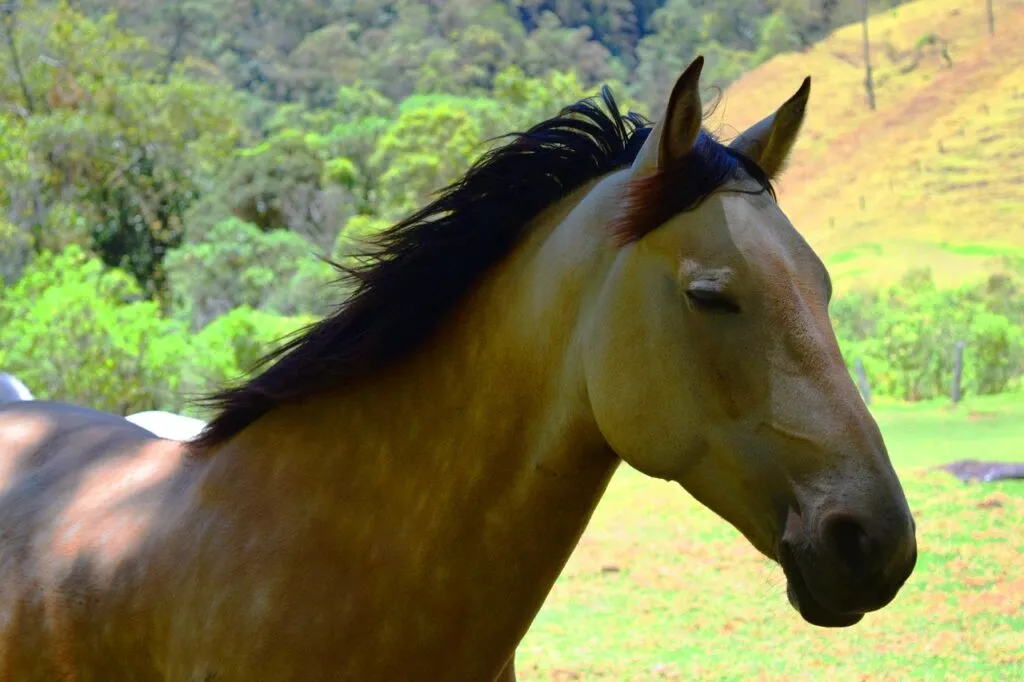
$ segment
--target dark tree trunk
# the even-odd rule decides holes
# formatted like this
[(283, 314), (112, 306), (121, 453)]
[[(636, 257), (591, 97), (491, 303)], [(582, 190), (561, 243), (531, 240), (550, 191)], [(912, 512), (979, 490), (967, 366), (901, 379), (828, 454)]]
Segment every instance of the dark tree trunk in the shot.
[(0, 13), (5, 41), (10, 55), (12, 68), (17, 79), (25, 102), (26, 110), (30, 114), (35, 112), (35, 103), (24, 74), (16, 43), (17, 19), (17, 6), (14, 2), (0, 7)]
[(862, 18), (863, 30), (863, 42), (865, 73), (865, 88), (868, 107), (872, 110), (876, 108), (870, 56), (870, 51), (868, 25), (868, 21), (869, 9), (867, 0), (862, 0), (862, 6), (863, 14)]

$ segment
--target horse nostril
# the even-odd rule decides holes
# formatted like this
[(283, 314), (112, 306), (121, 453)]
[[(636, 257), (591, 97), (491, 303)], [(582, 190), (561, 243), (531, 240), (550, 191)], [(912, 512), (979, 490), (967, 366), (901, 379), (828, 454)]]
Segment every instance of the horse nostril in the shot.
[(826, 521), (823, 531), (823, 538), (828, 546), (834, 551), (838, 559), (854, 578), (861, 579), (870, 577), (876, 570), (877, 556), (874, 545), (867, 533), (860, 524), (847, 515), (837, 515)]

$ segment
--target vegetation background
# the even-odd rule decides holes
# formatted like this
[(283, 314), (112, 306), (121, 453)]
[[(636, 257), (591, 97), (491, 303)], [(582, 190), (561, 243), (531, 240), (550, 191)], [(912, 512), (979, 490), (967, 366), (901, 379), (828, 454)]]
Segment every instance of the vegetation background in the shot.
[[(276, 340), (331, 310), (346, 294), (320, 256), (349, 259), (361, 238), (388, 226), (463, 172), (501, 134), (525, 128), (608, 83), (623, 107), (654, 116), (678, 73), (696, 54), (705, 54), (707, 95), (720, 94), (707, 125), (726, 139), (771, 111), (810, 73), (814, 81), (809, 119), (779, 191), (782, 206), (830, 266), (837, 287), (831, 313), (852, 373), (860, 365), (875, 410), (894, 435), (894, 460), (909, 473), (911, 501), (947, 523), (924, 532), (925, 543), (946, 551), (909, 592), (922, 598), (861, 640), (805, 633), (794, 639), (789, 612), (754, 619), (706, 576), (729, 576), (728, 590), (750, 592), (741, 543), (696, 506), (668, 511), (650, 506), (670, 498), (624, 474), (524, 646), (526, 678), (793, 677), (864, 672), (896, 680), (918, 675), (938, 679), (1022, 679), (1021, 631), (1020, 490), (1010, 486), (994, 499), (917, 474), (955, 453), (943, 443), (1019, 460), (1024, 435), (1024, 59), (1024, 0), (311, 0), (9, 0), (0, 6), (0, 368), (21, 378), (36, 395), (123, 413), (157, 408), (207, 417), (189, 398), (238, 379)], [(963, 409), (947, 414), (958, 341), (964, 344)], [(715, 571), (649, 574), (697, 562), (663, 554), (675, 542), (686, 557), (715, 555)], [(919, 622), (935, 614), (962, 622), (921, 643)], [(646, 540), (660, 548), (638, 573), (625, 568)], [(663, 665), (653, 649), (685, 635), (692, 639)], [(711, 606), (718, 619), (703, 640), (692, 631)], [(558, 639), (577, 619), (596, 639)], [(593, 553), (613, 552), (620, 571), (605, 572)], [(648, 518), (640, 536), (611, 520)], [(968, 574), (977, 600), (951, 596)], [(877, 654), (851, 652), (850, 640), (882, 647)], [(869, 56), (872, 106), (864, 90)], [(777, 588), (760, 595), (780, 602)]]

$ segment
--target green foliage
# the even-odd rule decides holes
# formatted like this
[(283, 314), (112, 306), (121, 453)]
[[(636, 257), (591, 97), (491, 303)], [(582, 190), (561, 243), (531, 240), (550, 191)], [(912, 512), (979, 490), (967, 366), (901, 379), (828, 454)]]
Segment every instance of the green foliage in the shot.
[(386, 229), (392, 224), (388, 220), (366, 215), (358, 215), (349, 220), (338, 237), (332, 249), (331, 260), (344, 264), (350, 264), (350, 259), (357, 258), (373, 248), (370, 242), (373, 237)]
[(905, 400), (921, 400), (951, 394), (957, 342), (965, 343), (962, 389), (965, 394), (994, 394), (1015, 388), (1024, 376), (1024, 310), (1012, 292), (1020, 292), (1024, 279), (1007, 275), (995, 276), (983, 285), (951, 290), (937, 290), (928, 269), (908, 272), (899, 284), (882, 293), (855, 293), (833, 302), (832, 311), (836, 332), (851, 370), (857, 357), (862, 360), (873, 393)]
[(995, 394), (1018, 386), (1024, 370), (1024, 333), (1021, 326), (1013, 324), (1006, 316), (982, 310), (974, 316), (965, 345), (969, 351), (966, 357), (967, 367), (965, 373), (968, 385), (973, 386), (977, 394)]
[(229, 218), (219, 223), (199, 241), (189, 243), (171, 252), (167, 258), (168, 276), (174, 296), (172, 303), (175, 316), (188, 322), (192, 329), (201, 329), (215, 319), (240, 305), (285, 315), (325, 313), (333, 302), (326, 286), (335, 276), (332, 267), (316, 259), (315, 246), (297, 234), (283, 230), (263, 232), (255, 226), (235, 218)]
[(238, 150), (217, 180), (215, 189), (192, 209), (187, 216), (187, 241), (203, 241), (216, 224), (233, 216), (267, 231), (283, 229), (294, 232), (325, 249), (332, 243), (345, 219), (351, 214), (350, 200), (351, 194), (343, 185), (333, 183), (331, 174), (325, 172), (325, 160), (310, 143), (312, 137), (297, 129), (285, 127), (255, 146)]
[(260, 359), (289, 336), (300, 331), (318, 318), (311, 315), (283, 316), (265, 312), (243, 305), (221, 316), (207, 326), (195, 336), (195, 343), (202, 348), (230, 349), (230, 360), (220, 367), (218, 384), (226, 384), (239, 379), (256, 367)]
[[(563, 72), (554, 70), (548, 72), (541, 77), (530, 77), (518, 66), (510, 66), (496, 74), (492, 96), (508, 117), (506, 130), (523, 130), (534, 124), (557, 114), (562, 108), (591, 94), (581, 81), (576, 71)], [(625, 88), (616, 88), (619, 97), (629, 97)], [(620, 108), (629, 108), (629, 101), (619, 101)]]
[(78, 246), (72, 245), (59, 254), (44, 251), (33, 259), (16, 285), (3, 290), (0, 296), (0, 365), (26, 382), (40, 399), (56, 399), (121, 414), (159, 406), (169, 410), (181, 405), (176, 396), (189, 387), (189, 380), (177, 371), (189, 353), (187, 332), (182, 324), (161, 318), (155, 302), (141, 300), (141, 288), (123, 271), (107, 268), (96, 258), (87, 256)]
[(244, 134), (235, 118), (232, 92), (191, 79), (179, 71), (162, 72), (154, 68), (157, 58), (145, 39), (119, 30), (113, 13), (92, 21), (64, 2), (32, 11), (20, 11), (17, 23), (7, 25), (11, 42), (3, 55), (4, 67), (20, 76), (0, 83), (0, 93), (6, 101), (22, 103), (19, 116), (5, 116), (1, 128), (6, 202), (14, 223), (35, 233), (34, 248), (57, 250), (72, 242), (97, 252), (107, 264), (124, 268), (136, 276), (149, 294), (162, 292), (162, 256), (182, 239), (184, 211), (202, 190), (217, 162)]
[(29, 152), (31, 142), (26, 129), (17, 116), (6, 113), (0, 113), (0, 200), (7, 209), (7, 214), (20, 223), (30, 221), (35, 208), (33, 199), (35, 198), (30, 188), (33, 177), (32, 159)]
[[(364, 213), (396, 218), (429, 201), (436, 192), (462, 175), (477, 158), (491, 147), (495, 139), (511, 131), (523, 130), (544, 119), (557, 114), (563, 107), (590, 94), (575, 72), (549, 71), (542, 76), (532, 77), (516, 66), (509, 66), (494, 76), (494, 89), (489, 97), (444, 94), (416, 95), (405, 98), (397, 108), (397, 116), (382, 129), (378, 128), (372, 155), (368, 157), (359, 154), (353, 181), (369, 188), (362, 178), (375, 177), (376, 183), (363, 194), (369, 200), (362, 207)], [(330, 134), (336, 150), (353, 159), (351, 138), (342, 138), (337, 128)], [(359, 119), (358, 125), (366, 126), (380, 118)], [(627, 108), (631, 103), (623, 87), (620, 92), (626, 95), (620, 105)]]
[(381, 136), (370, 163), (379, 173), (378, 187), (380, 204), (396, 215), (408, 212), (423, 204), (433, 193), (454, 180), (466, 170), (471, 162), (486, 149), (484, 141), (502, 132), (503, 113), (493, 100), (444, 95), (420, 95), (406, 99), (401, 105), (398, 117)]
[(20, 276), (23, 268), (31, 256), (32, 236), (25, 230), (0, 218), (0, 284), (7, 282), (15, 282)]
[(792, 19), (784, 12), (777, 10), (766, 17), (761, 23), (759, 30), (759, 42), (753, 56), (753, 61), (758, 64), (766, 61), (775, 55), (795, 49), (799, 46), (799, 37), (794, 29)]
[(39, 399), (52, 399), (121, 414), (153, 409), (195, 413), (191, 398), (236, 381), (283, 338), (317, 319), (309, 314), (286, 316), (255, 310), (245, 305), (232, 309), (196, 334), (190, 334), (184, 321), (162, 317), (155, 303), (143, 299), (141, 289), (131, 276), (120, 270), (108, 268), (97, 258), (88, 256), (75, 244), (56, 255), (45, 251), (34, 258), (15, 287), (0, 289), (0, 367), (22, 379)]
[[(672, 84), (661, 77), (678, 73), (676, 67), (701, 52), (709, 55), (709, 75), (721, 86), (737, 75), (740, 66), (762, 61), (781, 51), (809, 46), (836, 28), (859, 19), (860, 3), (842, 3), (829, 0), (596, 0), (588, 2), (565, 0), (464, 0), (321, 3), (312, 2), (210, 3), (194, 0), (169, 4), (146, 0), (118, 4), (121, 25), (146, 37), (159, 53), (159, 72), (188, 63), (195, 74), (215, 72), (258, 100), (302, 104), (315, 109), (329, 108), (340, 87), (362, 82), (395, 101), (425, 91), (478, 96), (493, 89), (495, 76), (512, 65), (534, 78), (552, 70), (577, 72), (588, 88), (608, 80), (637, 82), (637, 91), (650, 106), (658, 105), (658, 93)], [(92, 16), (110, 7), (109, 0), (84, 0), (80, 5)], [(900, 4), (903, 0), (869, 0), (873, 12)]]
[(395, 105), (378, 91), (359, 82), (351, 86), (342, 86), (338, 90), (335, 102), (329, 109), (311, 110), (289, 107), (286, 115), (277, 117), (269, 123), (275, 131), (289, 122), (293, 127), (307, 131), (304, 138), (306, 144), (324, 163), (324, 172), (320, 182), (324, 185), (335, 184), (346, 189), (346, 216), (339, 216), (339, 226), (352, 211), (360, 214), (377, 212), (377, 173), (369, 162), (380, 138), (390, 125)]
[(350, 159), (345, 157), (337, 157), (328, 160), (324, 165), (322, 178), (325, 183), (332, 183), (340, 185), (349, 189), (354, 189), (360, 182), (360, 173), (358, 168), (354, 162)]

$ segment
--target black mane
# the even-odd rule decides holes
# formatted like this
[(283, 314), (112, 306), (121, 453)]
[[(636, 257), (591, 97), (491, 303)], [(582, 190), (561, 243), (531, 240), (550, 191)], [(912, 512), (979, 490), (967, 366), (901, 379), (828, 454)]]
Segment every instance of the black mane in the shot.
[[(569, 106), (556, 116), (512, 137), (512, 141), (483, 155), (462, 178), (443, 190), (436, 200), (372, 239), (373, 253), (357, 266), (334, 265), (357, 285), (352, 296), (334, 313), (308, 328), (260, 360), (265, 369), (246, 383), (214, 394), (203, 401), (218, 412), (194, 444), (200, 447), (221, 444), (277, 406), (367, 374), (378, 369), (419, 345), (488, 268), (496, 264), (517, 244), (531, 220), (543, 210), (588, 181), (632, 163), (650, 131), (649, 122), (638, 114), (621, 115), (608, 87), (601, 90), (600, 103), (588, 98)], [(715, 167), (731, 157), (706, 144), (701, 156)], [(715, 190), (702, 182), (701, 193)]]

